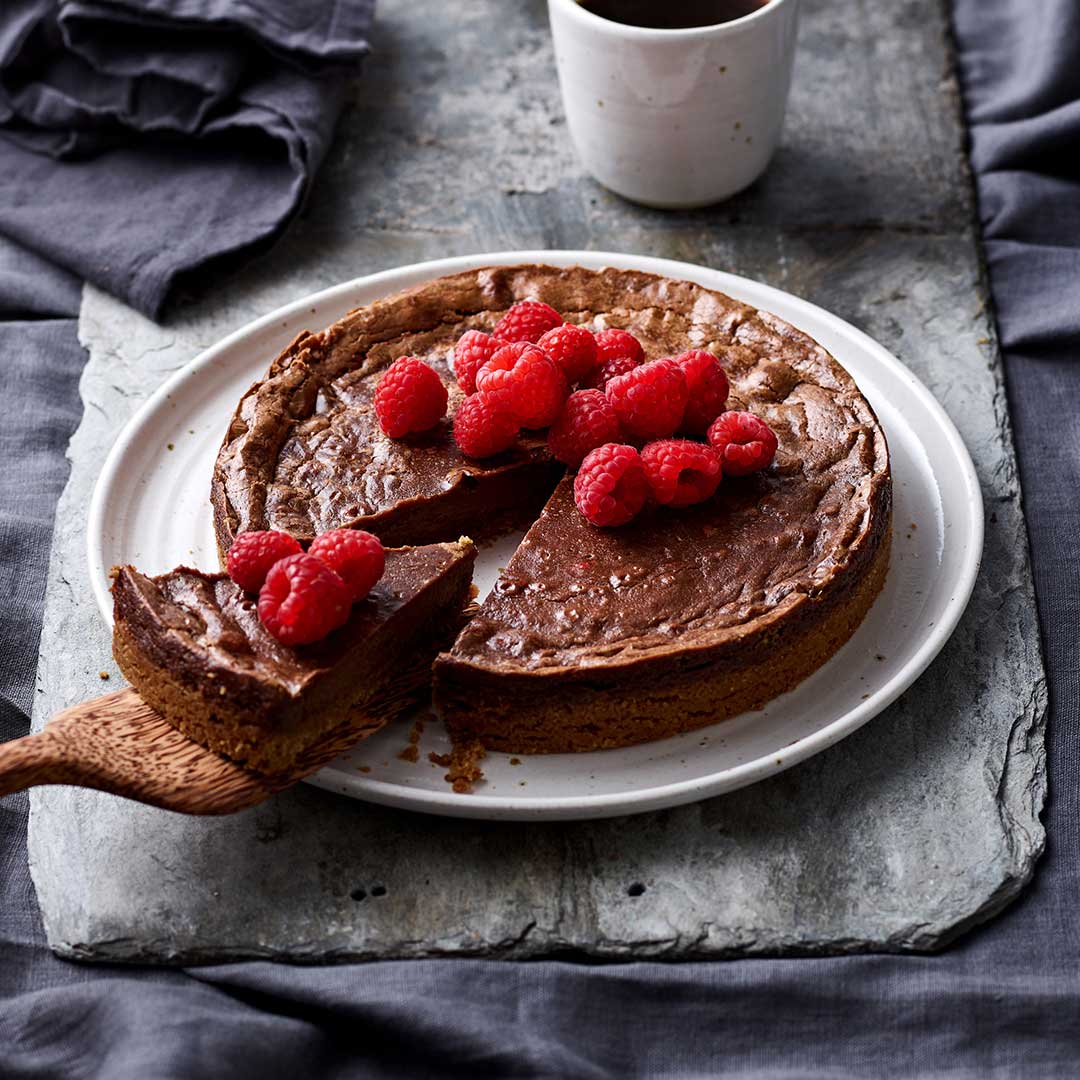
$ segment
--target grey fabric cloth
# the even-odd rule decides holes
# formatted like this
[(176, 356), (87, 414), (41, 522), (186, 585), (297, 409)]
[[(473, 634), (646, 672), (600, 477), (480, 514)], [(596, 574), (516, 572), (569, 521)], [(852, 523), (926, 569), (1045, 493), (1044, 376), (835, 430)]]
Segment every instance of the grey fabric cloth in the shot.
[[(525, 963), (438, 961), (301, 968), (256, 963), (202, 968), (186, 973), (76, 967), (48, 956), (25, 869), (24, 799), (0, 802), (0, 1075), (15, 1077), (361, 1076), (370, 1077), (849, 1077), (908, 1075), (960, 1077), (1074, 1077), (1080, 1067), (1080, 937), (1075, 910), (1080, 883), (1080, 557), (1080, 426), (1077, 422), (1080, 376), (1080, 12), (1074, 0), (1044, 0), (1035, 19), (1026, 0), (954, 0), (955, 22), (989, 264), (1013, 404), (1051, 687), (1049, 849), (1030, 891), (1011, 909), (940, 956), (746, 961), (707, 964), (596, 966), (564, 961)], [(2, 647), (31, 654), (49, 507), (62, 478), (64, 433), (75, 422), (74, 382), (79, 363), (73, 324), (52, 317), (75, 309), (70, 278), (0, 257), (5, 316), (24, 320), (0, 342), (9, 418), (0, 465), (0, 511), (11, 523), (0, 557), (6, 584), (18, 579), (24, 593), (0, 592)], [(4, 464), (24, 447), (37, 446), (44, 484), (32, 497), (25, 489), (27, 469)], [(25, 662), (3, 667), (7, 700), (25, 703), (32, 675)]]
[(367, 50), (366, 35), (375, 0), (7, 0), (0, 7), (0, 232), (154, 316), (177, 281), (215, 261), (242, 259), (273, 240), (300, 206), (331, 139), (347, 80)]

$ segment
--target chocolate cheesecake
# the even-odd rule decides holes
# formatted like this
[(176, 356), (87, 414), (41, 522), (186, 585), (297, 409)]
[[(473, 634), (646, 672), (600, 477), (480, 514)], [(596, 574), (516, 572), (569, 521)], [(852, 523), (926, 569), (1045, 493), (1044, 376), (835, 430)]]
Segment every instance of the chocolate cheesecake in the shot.
[[(517, 266), (479, 269), (433, 281), (354, 312), (321, 333), (300, 335), (241, 401), (219, 455), (212, 488), (218, 542), (223, 554), (241, 530), (275, 527), (305, 540), (327, 528), (361, 526), (394, 543), (481, 532), (510, 510), (530, 512), (551, 496), (479, 613), (435, 666), (435, 698), (456, 740), (479, 739), (489, 748), (523, 753), (586, 750), (631, 744), (685, 731), (764, 704), (814, 671), (850, 637), (881, 588), (888, 565), (892, 491), (886, 441), (872, 410), (846, 371), (814, 341), (782, 320), (696, 284), (633, 271)], [(624, 529), (602, 530), (588, 524), (574, 506), (571, 489), (537, 438), (481, 463), (462, 457), (450, 437), (449, 421), (420, 437), (390, 441), (379, 429), (370, 402), (380, 374), (399, 355), (416, 355), (437, 369), (450, 390), (450, 417), (461, 398), (446, 361), (465, 329), (490, 330), (513, 302), (540, 299), (589, 329), (623, 327), (639, 338), (649, 359), (702, 348), (721, 358), (731, 384), (730, 405), (759, 415), (779, 437), (777, 460), (761, 475), (725, 479), (715, 499), (681, 511), (649, 511)]]
[(348, 723), (358, 739), (379, 729), (410, 701), (410, 691), (429, 687), (431, 661), (438, 649), (452, 641), (470, 593), (475, 549), (470, 541), (387, 550), (385, 573), (366, 599), (355, 605), (346, 624), (319, 642), (290, 648), (279, 643), (259, 621), (255, 601), (224, 574), (209, 574), (183, 567), (151, 578), (126, 565), (114, 571), (114, 655), (123, 673), (144, 700), (184, 734), (208, 748), (259, 771), (273, 773), (290, 768), (302, 752), (327, 733)]

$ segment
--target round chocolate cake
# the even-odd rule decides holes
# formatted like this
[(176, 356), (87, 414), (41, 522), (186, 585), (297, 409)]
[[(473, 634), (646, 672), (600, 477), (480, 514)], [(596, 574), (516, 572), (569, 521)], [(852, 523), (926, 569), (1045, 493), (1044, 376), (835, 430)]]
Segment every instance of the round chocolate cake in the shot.
[[(826, 661), (853, 633), (883, 585), (890, 543), (891, 489), (887, 443), (872, 410), (844, 369), (814, 341), (782, 320), (699, 285), (632, 271), (519, 266), (480, 269), (437, 280), (353, 312), (321, 333), (300, 335), (242, 400), (231, 422), (215, 470), (212, 490), (217, 538), (223, 555), (240, 531), (280, 528), (305, 542), (324, 530), (348, 525), (370, 530), (392, 545), (488, 535), (523, 514), (536, 519), (490, 596), (434, 670), (435, 701), (456, 740), (479, 739), (491, 749), (524, 753), (592, 750), (661, 738), (755, 708), (791, 688)], [(624, 327), (642, 341), (648, 360), (700, 348), (719, 356), (731, 383), (730, 407), (757, 413), (779, 437), (777, 458), (765, 472), (724, 480), (715, 498), (684, 510), (648, 509), (623, 529), (595, 529), (575, 508), (571, 485), (538, 436), (483, 462), (463, 457), (450, 436), (450, 424), (461, 394), (447, 364), (453, 345), (466, 329), (490, 330), (511, 305), (522, 299), (542, 300), (589, 329)], [(431, 363), (450, 389), (449, 419), (422, 436), (392, 441), (381, 432), (371, 402), (381, 371), (403, 354)]]

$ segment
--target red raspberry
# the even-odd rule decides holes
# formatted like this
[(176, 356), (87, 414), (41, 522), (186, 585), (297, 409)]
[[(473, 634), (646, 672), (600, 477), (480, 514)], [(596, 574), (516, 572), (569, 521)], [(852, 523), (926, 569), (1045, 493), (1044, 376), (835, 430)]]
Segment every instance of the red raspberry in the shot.
[(475, 377), (478, 370), (499, 349), (509, 343), (505, 340), (477, 330), (469, 330), (462, 335), (453, 350), (452, 364), (455, 376), (462, 390), (467, 396), (476, 392)]
[(352, 600), (349, 588), (339, 575), (310, 554), (302, 553), (292, 555), (277, 562), (268, 573), (259, 595), (258, 614), (264, 626), (282, 644), (290, 646), (306, 644), (319, 640), (345, 623), (348, 618)]
[(747, 412), (730, 411), (722, 414), (712, 423), (707, 432), (707, 440), (721, 455), (725, 474), (732, 476), (742, 476), (766, 468), (773, 460), (778, 445), (776, 435), (758, 416)]
[(575, 478), (574, 489), (575, 503), (582, 514), (593, 524), (599, 526), (617, 526), (629, 522), (644, 506), (648, 493), (648, 484), (640, 455), (634, 447), (622, 444), (608, 443), (591, 451), (584, 459)]
[(625, 434), (630, 437), (644, 441), (671, 436), (682, 421), (688, 398), (686, 380), (680, 367), (673, 359), (665, 358), (636, 367), (627, 373), (614, 378), (607, 384), (606, 393), (614, 407)]
[(606, 443), (615, 442), (620, 438), (620, 426), (613, 407), (602, 392), (596, 389), (584, 389), (572, 393), (567, 399), (559, 416), (548, 432), (548, 447), (555, 458), (572, 467), (578, 466), (589, 451)]
[(719, 360), (712, 353), (702, 350), (691, 350), (678, 355), (675, 360), (682, 370), (686, 379), (689, 396), (680, 431), (695, 435), (704, 435), (709, 425), (724, 410), (729, 390), (728, 379)]
[(626, 330), (615, 328), (609, 328), (596, 332), (594, 336), (598, 346), (598, 363), (602, 364), (616, 357), (631, 357), (637, 365), (644, 362), (644, 350), (637, 338)]
[(609, 382), (615, 377), (625, 374), (638, 366), (638, 362), (631, 356), (614, 356), (592, 371), (587, 378), (581, 381), (581, 387), (594, 387), (605, 392)]
[(559, 367), (569, 383), (576, 383), (590, 373), (597, 366), (597, 348), (595, 339), (590, 331), (583, 327), (567, 323), (548, 331), (540, 337), (537, 343)]
[(568, 387), (561, 371), (542, 349), (528, 343), (516, 342), (501, 349), (477, 372), (476, 383), (479, 391), (500, 397), (514, 414), (522, 427), (532, 429), (547, 427), (555, 420), (566, 398)]
[(483, 393), (478, 393), (466, 399), (458, 408), (454, 420), (453, 432), (455, 441), (463, 453), (472, 458), (485, 458), (504, 451), (512, 445), (519, 431), (520, 425), (504, 398)]
[(676, 439), (649, 442), (640, 453), (652, 496), (657, 503), (677, 508), (688, 506), (708, 499), (716, 492), (722, 478), (722, 464), (720, 454), (711, 446), (695, 441)]
[(383, 574), (385, 566), (384, 549), (379, 539), (370, 533), (359, 529), (341, 528), (324, 533), (314, 539), (307, 552), (339, 575), (351, 591), (353, 603), (363, 600)]
[(227, 554), (226, 567), (230, 578), (246, 592), (258, 593), (269, 571), (275, 563), (284, 558), (302, 551), (301, 546), (296, 539), (285, 533), (277, 531), (251, 531), (238, 535)]
[(556, 310), (545, 303), (534, 301), (522, 301), (512, 305), (495, 326), (493, 331), (494, 335), (510, 342), (523, 341), (534, 343), (547, 331), (562, 324), (564, 320)]
[(396, 359), (381, 377), (374, 393), (374, 408), (383, 432), (390, 438), (398, 439), (412, 432), (420, 432), (432, 428), (446, 413), (448, 396), (447, 389), (438, 375), (429, 365), (414, 357), (407, 356)]

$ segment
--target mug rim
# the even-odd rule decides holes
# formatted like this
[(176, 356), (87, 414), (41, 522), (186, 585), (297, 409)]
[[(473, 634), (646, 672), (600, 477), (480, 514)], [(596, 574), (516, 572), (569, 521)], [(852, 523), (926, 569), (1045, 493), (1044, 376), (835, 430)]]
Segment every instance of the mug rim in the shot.
[(660, 40), (669, 41), (699, 37), (722, 37), (739, 31), (769, 16), (775, 11), (792, 2), (792, 0), (768, 0), (758, 9), (732, 20), (695, 27), (669, 28), (640, 27), (618, 22), (590, 11), (576, 0), (548, 0), (549, 8), (559, 8), (566, 14), (596, 28), (605, 28), (614, 35), (637, 40)]

